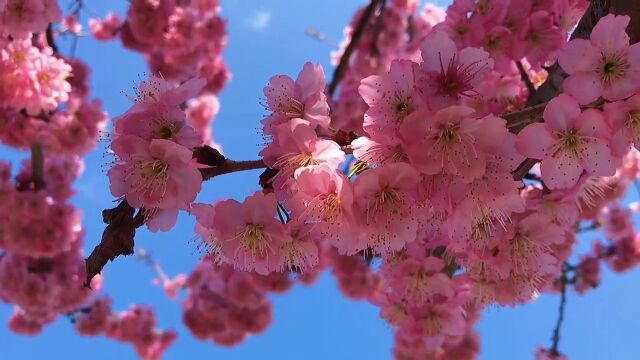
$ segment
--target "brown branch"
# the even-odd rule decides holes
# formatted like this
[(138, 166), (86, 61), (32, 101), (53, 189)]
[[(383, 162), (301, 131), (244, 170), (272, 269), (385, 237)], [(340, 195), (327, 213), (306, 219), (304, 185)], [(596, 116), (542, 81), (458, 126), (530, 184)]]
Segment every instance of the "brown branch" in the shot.
[(523, 128), (532, 123), (537, 122), (541, 122), (543, 119), (543, 113), (547, 103), (541, 104), (529, 107), (513, 112), (506, 114), (500, 116), (506, 120), (507, 120), (507, 126), (511, 132), (518, 134)]
[(32, 180), (35, 192), (45, 187), (44, 174), (44, 156), (43, 152), (42, 145), (38, 143), (32, 143), (31, 148), (31, 156), (32, 176)]
[(527, 159), (522, 163), (520, 164), (516, 170), (512, 172), (512, 173), (514, 180), (522, 180), (533, 166), (539, 161), (535, 159)]
[(219, 175), (242, 171), (252, 170), (265, 168), (268, 166), (261, 160), (235, 161), (226, 159), (222, 165), (208, 168), (204, 168), (200, 170), (203, 177), (203, 182)]
[(91, 279), (96, 275), (101, 272), (108, 261), (112, 261), (117, 257), (121, 255), (129, 255), (133, 254), (134, 246), (134, 240), (136, 229), (144, 223), (143, 219), (145, 210), (142, 208), (134, 218), (135, 209), (129, 205), (126, 201), (122, 201), (117, 207), (103, 211), (103, 220), (107, 225), (103, 233), (101, 241), (93, 250), (87, 259), (85, 259), (86, 273), (85, 287), (90, 287)]
[(58, 52), (58, 48), (56, 43), (55, 42), (52, 25), (53, 24), (49, 23), (46, 30), (46, 40), (48, 45), (53, 51), (56, 55)]
[(349, 65), (350, 57), (356, 49), (365, 29), (369, 23), (371, 18), (374, 14), (377, 6), (380, 0), (371, 0), (368, 6), (367, 6), (362, 14), (358, 23), (354, 29), (351, 36), (351, 40), (341, 57), (340, 61), (337, 67), (335, 68), (332, 79), (328, 86), (328, 93), (329, 97), (333, 97), (338, 85), (344, 76)]

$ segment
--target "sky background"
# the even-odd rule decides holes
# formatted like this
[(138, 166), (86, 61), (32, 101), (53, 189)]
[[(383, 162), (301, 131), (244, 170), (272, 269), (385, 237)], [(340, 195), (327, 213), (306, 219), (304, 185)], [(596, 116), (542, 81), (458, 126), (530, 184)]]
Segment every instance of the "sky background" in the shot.
[[(263, 334), (248, 338), (241, 346), (226, 348), (194, 339), (181, 323), (181, 302), (169, 300), (160, 288), (151, 284), (155, 275), (149, 267), (134, 257), (118, 258), (106, 266), (104, 289), (114, 300), (114, 310), (126, 310), (132, 304), (148, 304), (156, 309), (159, 327), (176, 329), (180, 337), (165, 355), (165, 359), (252, 359), (260, 357), (270, 359), (391, 359), (392, 330), (378, 315), (378, 309), (366, 303), (348, 300), (341, 295), (332, 276), (327, 272), (311, 287), (297, 285), (285, 295), (272, 296), (275, 320)], [(221, 111), (213, 124), (215, 140), (222, 145), (226, 156), (236, 160), (256, 159), (263, 141), (258, 130), (265, 111), (261, 105), (262, 89), (273, 74), (287, 74), (295, 78), (306, 61), (323, 64), (329, 78), (333, 68), (329, 62), (330, 47), (305, 35), (305, 29), (314, 28), (336, 41), (340, 41), (344, 27), (357, 7), (366, 4), (364, 0), (222, 0), (223, 16), (228, 19), (229, 41), (224, 57), (233, 74), (232, 80), (220, 95)], [(572, 359), (601, 359), (631, 360), (639, 358), (637, 327), (640, 311), (637, 298), (640, 293), (640, 272), (636, 270), (620, 275), (604, 270), (602, 286), (582, 297), (569, 293), (560, 349)], [(543, 295), (536, 303), (514, 308), (489, 307), (477, 327), (482, 336), (481, 359), (532, 359), (537, 345), (548, 346), (557, 315), (559, 295)], [(80, 337), (66, 318), (62, 317), (41, 334), (33, 338), (16, 335), (0, 324), (0, 359), (40, 359), (46, 357), (73, 359), (135, 359), (134, 347), (103, 338)], [(92, 68), (93, 95), (103, 101), (104, 108), (114, 117), (130, 107), (130, 102), (119, 92), (132, 93), (133, 84), (148, 69), (139, 54), (127, 51), (117, 42), (99, 43), (90, 38), (80, 38), (77, 54)], [(85, 247), (88, 252), (99, 242), (104, 226), (101, 220), (101, 209), (114, 207), (104, 170), (106, 145), (103, 141), (85, 160), (86, 170), (76, 184), (78, 191), (72, 202), (84, 212), (83, 223), (86, 229)], [(189, 273), (200, 257), (192, 244), (194, 219), (182, 214), (175, 228), (170, 233), (151, 234), (143, 230), (136, 235), (136, 247), (149, 250), (171, 277), (179, 273)], [(211, 202), (225, 198), (242, 199), (256, 190), (258, 171), (221, 176), (204, 184), (198, 202)], [(128, 4), (125, 0), (102, 1), (85, 0), (88, 9), (102, 16), (110, 9), (123, 15)], [(13, 160), (15, 164), (27, 154), (0, 147), (0, 158)], [(578, 252), (587, 253), (596, 232), (579, 238)], [(12, 306), (0, 303), (0, 319), (6, 323), (12, 311)], [(62, 39), (58, 41), (63, 52), (70, 50), (70, 43)], [(636, 200), (637, 194), (633, 191), (626, 201)], [(449, 1), (438, 1), (439, 5), (446, 6)]]

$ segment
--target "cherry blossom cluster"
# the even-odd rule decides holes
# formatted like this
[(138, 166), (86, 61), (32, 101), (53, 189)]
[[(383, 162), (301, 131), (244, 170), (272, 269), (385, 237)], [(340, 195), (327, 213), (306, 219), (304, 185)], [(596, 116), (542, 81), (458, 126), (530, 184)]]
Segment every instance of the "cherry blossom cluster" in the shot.
[(496, 69), (502, 72), (507, 70), (513, 61), (524, 59), (530, 64), (536, 67), (543, 65), (562, 47), (570, 32), (588, 7), (588, 1), (582, 0), (519, 1), (513, 0), (483, 0), (479, 1), (455, 1), (447, 10), (447, 18), (440, 26), (453, 38), (456, 43), (463, 46), (482, 47), (489, 53), (496, 63)]
[[(59, 314), (72, 311), (81, 306), (88, 300), (92, 292), (82, 286), (86, 275), (84, 261), (82, 254), (82, 239), (84, 233), (80, 224), (80, 216), (77, 210), (65, 202), (72, 194), (70, 190), (71, 183), (81, 170), (79, 159), (67, 158), (53, 158), (45, 163), (45, 175), (48, 181), (44, 188), (36, 190), (32, 188), (31, 162), (25, 161), (25, 167), (16, 177), (16, 182), (12, 182), (9, 164), (2, 164), (1, 196), (4, 204), (1, 211), (0, 238), (0, 247), (4, 252), (0, 260), (0, 300), (16, 305), (16, 310), (10, 322), (11, 329), (19, 333), (34, 334), (40, 332), (43, 326), (55, 320)], [(95, 289), (100, 289), (101, 277), (95, 277), (92, 283)]]
[(183, 310), (183, 321), (188, 328), (195, 337), (202, 340), (209, 340), (224, 346), (233, 346), (239, 344), (249, 335), (262, 333), (272, 321), (272, 304), (267, 297), (268, 293), (281, 293), (287, 291), (293, 284), (286, 273), (275, 273), (265, 276), (253, 273), (235, 271), (231, 266), (217, 266), (206, 259), (199, 263), (187, 279), (184, 286), (188, 291), (188, 295), (182, 304)]
[[(62, 314), (74, 314), (85, 307), (95, 292), (101, 290), (102, 276), (96, 276), (86, 285), (87, 272), (83, 253), (83, 230), (80, 211), (68, 203), (74, 194), (73, 183), (83, 170), (82, 156), (94, 149), (108, 118), (99, 101), (90, 99), (89, 68), (80, 60), (66, 58), (57, 51), (52, 23), (61, 20), (61, 13), (56, 1), (0, 1), (0, 131), (0, 140), (4, 145), (21, 149), (31, 149), (31, 159), (24, 160), (19, 171), (13, 173), (9, 163), (0, 162), (0, 195), (3, 205), (0, 210), (0, 300), (16, 307), (8, 326), (13, 332), (35, 336)], [(155, 359), (176, 339), (173, 332), (156, 332), (152, 309), (135, 307), (130, 313), (110, 316), (108, 336), (116, 340), (133, 343), (142, 358)], [(204, 117), (218, 111), (210, 99), (190, 118), (202, 126)], [(73, 14), (62, 19), (61, 31), (79, 32), (80, 26)]]
[[(420, 56), (419, 49), (421, 43), (433, 26), (445, 19), (445, 13), (443, 9), (429, 4), (417, 13), (419, 2), (411, 0), (394, 0), (370, 20), (372, 26), (364, 29), (364, 33), (358, 42), (356, 50), (349, 60), (346, 73), (342, 79), (336, 100), (332, 105), (332, 126), (337, 129), (359, 132), (362, 128), (362, 121), (367, 105), (360, 96), (358, 92), (360, 81), (368, 76), (381, 74), (387, 71), (392, 60), (400, 58), (405, 59), (413, 59)], [(350, 24), (345, 30), (345, 37), (338, 52), (332, 54), (334, 63), (338, 63), (347, 47), (351, 42), (352, 36), (366, 9), (362, 8), (355, 13)]]
[[(511, 30), (515, 42), (538, 39), (523, 52), (516, 52), (501, 59), (490, 47), (451, 34), (455, 10), (464, 2), (454, 2), (452, 15), (446, 21), (426, 31), (412, 57), (391, 50), (387, 64), (358, 80), (356, 90), (364, 105), (361, 123), (349, 122), (336, 123), (341, 97), (334, 106), (325, 92), (326, 81), (322, 67), (307, 63), (295, 80), (285, 75), (272, 76), (264, 91), (269, 112), (262, 129), (270, 141), (261, 154), (265, 164), (276, 172), (269, 186), (240, 202), (233, 200), (194, 205), (192, 212), (197, 218), (196, 231), (209, 248), (213, 262), (232, 265), (238, 270), (267, 274), (278, 271), (308, 271), (319, 265), (318, 253), (328, 245), (336, 255), (330, 257), (339, 280), (347, 258), (353, 271), (346, 279), (358, 281), (362, 289), (345, 286), (348, 297), (367, 298), (382, 307), (382, 316), (396, 327), (396, 356), (409, 349), (447, 358), (459, 344), (471, 359), (478, 352), (472, 329), (478, 309), (491, 304), (512, 305), (528, 302), (552, 288), (571, 253), (576, 235), (575, 226), (608, 210), (638, 176), (633, 145), (636, 140), (634, 106), (637, 87), (634, 51), (625, 32), (629, 17), (606, 15), (594, 28), (590, 40), (563, 41), (585, 8), (585, 3), (548, 2), (546, 9), (505, 3), (474, 7), (462, 12), (472, 26), (495, 27), (510, 21), (506, 14), (519, 10), (527, 19), (521, 31)], [(509, 114), (522, 108), (529, 91), (523, 77), (537, 86), (543, 81), (533, 69), (557, 57), (574, 85), (547, 103), (541, 117), (522, 124), (511, 122)], [(612, 254), (617, 243), (619, 260), (636, 265), (635, 232), (625, 237), (611, 236), (612, 245), (595, 250)], [(596, 282), (593, 267), (579, 265), (574, 271), (584, 285)], [(526, 183), (516, 175), (531, 158), (541, 165)], [(377, 274), (357, 267), (369, 268), (366, 258), (381, 257), (383, 265)], [(399, 6), (395, 1), (375, 15), (383, 20)], [(375, 30), (386, 20), (373, 21), (369, 31)], [(588, 101), (580, 100), (587, 88), (591, 93)], [(349, 81), (344, 80), (341, 90), (348, 89)], [(366, 56), (368, 48), (353, 56)], [(603, 86), (589, 87), (597, 79)]]
[[(114, 130), (112, 134), (111, 148), (116, 158), (115, 162), (108, 172), (113, 196), (124, 198), (132, 207), (148, 209), (149, 213), (146, 223), (151, 231), (166, 231), (172, 228), (176, 221), (179, 208), (187, 211), (201, 188), (202, 176), (199, 170), (200, 165), (193, 158), (193, 149), (204, 144), (204, 137), (190, 125), (185, 112), (179, 108), (181, 104), (197, 95), (205, 84), (203, 79), (193, 79), (177, 87), (160, 77), (151, 76), (149, 80), (142, 81), (136, 92), (133, 106), (122, 115), (114, 119)], [(201, 108), (208, 106), (196, 103), (191, 109), (196, 113), (207, 114), (208, 110)], [(189, 117), (196, 122), (203, 120), (203, 116), (193, 114)]]
[(0, 44), (8, 37), (16, 39), (20, 39), (29, 37), (31, 33), (43, 32), (50, 23), (61, 20), (61, 11), (56, 0), (2, 0), (0, 3), (0, 22), (2, 26), (0, 29)]
[(132, 305), (130, 310), (117, 313), (111, 312), (111, 300), (107, 297), (96, 298), (89, 306), (83, 308), (77, 313), (72, 315), (76, 330), (83, 336), (93, 336), (104, 335), (109, 338), (122, 342), (131, 343), (139, 357), (149, 360), (159, 360), (163, 354), (173, 343), (178, 335), (173, 331), (157, 330), (154, 310), (146, 306)]
[(145, 55), (153, 72), (160, 74), (168, 80), (180, 82), (196, 77), (202, 77), (207, 81), (202, 91), (218, 93), (231, 76), (220, 54), (227, 45), (226, 21), (220, 15), (221, 8), (218, 0), (196, 1), (176, 1), (132, 0), (128, 9), (126, 19), (122, 20), (118, 15), (111, 13), (104, 19), (92, 19), (89, 24), (91, 31), (98, 40), (109, 40), (119, 36), (124, 46)]

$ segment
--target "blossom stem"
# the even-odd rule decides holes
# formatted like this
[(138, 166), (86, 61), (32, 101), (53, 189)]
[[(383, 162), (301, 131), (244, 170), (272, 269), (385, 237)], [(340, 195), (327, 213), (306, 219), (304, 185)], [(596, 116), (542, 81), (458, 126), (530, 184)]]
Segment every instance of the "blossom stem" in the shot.
[(380, 0), (371, 0), (369, 4), (362, 14), (358, 23), (354, 29), (351, 38), (351, 40), (341, 57), (338, 66), (335, 68), (332, 79), (328, 86), (328, 96), (332, 98), (340, 82), (344, 76), (349, 65), (349, 61), (352, 54), (355, 50), (371, 18), (374, 14), (377, 6)]
[(168, 281), (169, 277), (167, 275), (160, 266), (159, 262), (155, 260), (147, 250), (143, 249), (138, 249), (137, 253), (139, 260), (143, 261), (153, 269), (162, 281)]
[(42, 146), (41, 144), (34, 142), (31, 146), (31, 155), (32, 175), (32, 179), (34, 186), (34, 190), (37, 191), (44, 188), (45, 184), (44, 177), (44, 158)]
[(567, 267), (563, 265), (562, 274), (560, 279), (561, 295), (561, 301), (560, 301), (558, 318), (553, 332), (551, 353), (557, 356), (560, 354), (558, 350), (559, 343), (560, 339), (560, 332), (561, 328), (564, 318), (564, 314), (567, 298), (566, 290), (567, 286)]
[(236, 172), (265, 168), (268, 166), (261, 159), (257, 160), (237, 161), (230, 160), (226, 159), (222, 165), (208, 168), (201, 169), (202, 176), (204, 181), (208, 180), (219, 175)]

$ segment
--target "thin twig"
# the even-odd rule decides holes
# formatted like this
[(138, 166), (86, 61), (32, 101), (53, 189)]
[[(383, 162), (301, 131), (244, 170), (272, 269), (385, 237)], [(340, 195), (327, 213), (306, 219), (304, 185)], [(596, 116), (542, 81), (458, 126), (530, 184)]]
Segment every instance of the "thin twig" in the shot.
[(359, 42), (371, 18), (374, 14), (377, 5), (380, 0), (371, 0), (369, 4), (362, 14), (358, 23), (352, 33), (351, 40), (341, 57), (340, 61), (337, 67), (335, 68), (332, 79), (328, 86), (328, 93), (329, 97), (333, 97), (338, 85), (344, 76), (349, 65), (349, 61), (352, 54), (356, 49)]
[(529, 94), (532, 94), (536, 92), (536, 90), (535, 86), (529, 77), (529, 76), (521, 61), (516, 61), (516, 64), (521, 76), (521, 78), (523, 82), (527, 88), (529, 92)]
[(162, 281), (167, 281), (170, 279), (166, 273), (163, 270), (160, 265), (151, 255), (151, 253), (144, 249), (138, 249), (137, 254), (139, 259), (144, 262), (154, 270)]
[(556, 356), (560, 355), (558, 349), (560, 338), (560, 332), (562, 324), (564, 319), (564, 315), (567, 298), (566, 290), (567, 286), (567, 268), (563, 264), (562, 275), (560, 279), (561, 297), (561, 301), (559, 307), (559, 312), (557, 321), (553, 333), (552, 340), (553, 342), (551, 350), (552, 355)]
[(318, 31), (317, 29), (313, 28), (308, 28), (305, 32), (305, 34), (312, 38), (313, 38), (320, 42), (330, 46), (337, 49), (339, 46), (335, 41), (329, 38), (324, 34)]

